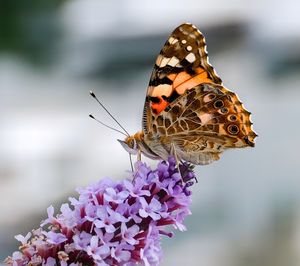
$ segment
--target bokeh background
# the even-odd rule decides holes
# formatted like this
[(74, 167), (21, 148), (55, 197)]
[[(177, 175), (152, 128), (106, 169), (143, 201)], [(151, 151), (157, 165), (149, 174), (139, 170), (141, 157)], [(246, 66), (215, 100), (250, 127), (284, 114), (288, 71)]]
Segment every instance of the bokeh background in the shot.
[(17, 243), (13, 236), (20, 233), (25, 234), (33, 228), (38, 227), (40, 220), (46, 217), (46, 208), (51, 204), (57, 207), (74, 193), (76, 187), (86, 185), (104, 176), (122, 178), (129, 175), (124, 171), (130, 168), (128, 156), (116, 140), (123, 136), (105, 128), (88, 118), (89, 112), (110, 125), (114, 123), (89, 95), (89, 90), (93, 90), (128, 131), (133, 133), (141, 128), (141, 116), (146, 89), (156, 56), (171, 31), (183, 22), (192, 22), (206, 35), (210, 60), (227, 87), (235, 91), (253, 114), (254, 129), (259, 135), (255, 149), (227, 151), (221, 160), (208, 166), (196, 167), (199, 182), (193, 189), (192, 215), (185, 220), (189, 231), (184, 233), (176, 232), (175, 238), (163, 240), (164, 257), (162, 265), (251, 266), (292, 266), (300, 264), (300, 205), (299, 144), (300, 128), (299, 124), (300, 98), (300, 2), (296, 0), (275, 1), (267, 0), (240, 1), (234, 0), (216, 0), (208, 1), (196, 0), (150, 1), (126, 0), (120, 1), (74, 0), (70, 1), (44, 0), (9, 1), (5, 0), (0, 3), (0, 255), (0, 261), (17, 249)]

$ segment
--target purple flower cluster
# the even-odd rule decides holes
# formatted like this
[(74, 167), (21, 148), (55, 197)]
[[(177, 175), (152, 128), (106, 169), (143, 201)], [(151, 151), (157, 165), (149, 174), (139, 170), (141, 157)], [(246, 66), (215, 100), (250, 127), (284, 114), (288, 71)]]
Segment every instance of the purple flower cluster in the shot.
[(145, 265), (158, 265), (162, 256), (160, 241), (162, 234), (171, 237), (172, 233), (166, 229), (166, 225), (172, 225), (181, 231), (186, 229), (182, 222), (186, 215), (190, 214), (189, 206), (191, 202), (191, 194), (189, 187), (195, 182), (195, 176), (190, 165), (186, 164), (180, 165), (180, 175), (178, 172), (174, 158), (170, 157), (167, 161), (160, 162), (155, 170), (151, 170), (146, 164), (139, 162), (135, 165), (135, 170), (133, 174), (133, 180), (126, 179), (118, 182), (114, 182), (108, 178), (101, 180), (97, 183), (82, 189), (78, 189), (79, 199), (70, 198), (70, 204), (63, 204), (58, 215), (54, 217), (54, 209), (51, 205), (47, 210), (48, 218), (42, 222), (40, 228), (29, 233), (24, 237), (20, 234), (15, 238), (21, 242), (20, 251), (13, 253), (12, 257), (8, 257), (5, 261), (7, 265), (19, 266), (24, 265), (44, 265), (48, 266), (63, 265), (122, 265), (127, 266), (140, 264)]

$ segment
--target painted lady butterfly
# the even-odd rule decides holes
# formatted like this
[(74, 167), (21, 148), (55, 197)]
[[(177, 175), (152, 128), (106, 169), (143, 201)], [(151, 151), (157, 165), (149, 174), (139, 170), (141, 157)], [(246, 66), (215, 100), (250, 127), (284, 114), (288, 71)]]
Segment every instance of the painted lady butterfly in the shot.
[(254, 147), (254, 140), (257, 135), (251, 128), (250, 113), (245, 109), (235, 93), (228, 90), (222, 85), (222, 81), (208, 61), (205, 39), (201, 32), (194, 25), (185, 23), (175, 29), (165, 44), (157, 58), (150, 80), (144, 107), (142, 126), (142, 131), (128, 137), (124, 141), (120, 141), (123, 147), (131, 154), (138, 154), (140, 159), (141, 153), (152, 159), (166, 159), (171, 154), (175, 156), (178, 162), (182, 160), (197, 164), (208, 164), (219, 159), (222, 152), (230, 148)]

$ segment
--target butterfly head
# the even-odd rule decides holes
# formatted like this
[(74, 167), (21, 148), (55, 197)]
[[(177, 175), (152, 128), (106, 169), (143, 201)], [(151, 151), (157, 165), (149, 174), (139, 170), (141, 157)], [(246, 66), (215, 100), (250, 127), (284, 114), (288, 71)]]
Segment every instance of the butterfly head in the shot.
[(134, 155), (138, 155), (142, 154), (147, 157), (151, 159), (160, 159), (160, 157), (150, 149), (148, 145), (145, 143), (144, 138), (144, 133), (145, 132), (141, 131), (131, 136), (126, 137), (125, 140), (118, 140), (124, 149), (130, 154)]
[(119, 142), (126, 151), (131, 154), (135, 155), (137, 154), (139, 149), (138, 148), (138, 144), (136, 138), (135, 140), (135, 135), (131, 136), (129, 136), (124, 139), (126, 140), (118, 140)]

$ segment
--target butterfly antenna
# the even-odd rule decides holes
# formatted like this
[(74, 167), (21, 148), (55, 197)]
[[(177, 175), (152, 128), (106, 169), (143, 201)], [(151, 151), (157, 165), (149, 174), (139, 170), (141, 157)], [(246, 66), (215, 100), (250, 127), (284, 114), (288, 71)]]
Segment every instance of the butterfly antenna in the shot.
[(100, 101), (95, 94), (91, 91), (90, 90), (90, 95), (94, 98), (107, 113), (120, 127), (127, 135), (127, 136), (131, 136), (130, 135), (127, 131), (115, 118), (107, 109)]
[(90, 114), (89, 117), (93, 119), (102, 125), (117, 132), (118, 132), (127, 137), (127, 135), (123, 132), (119, 130), (107, 125), (93, 116), (93, 115)]

